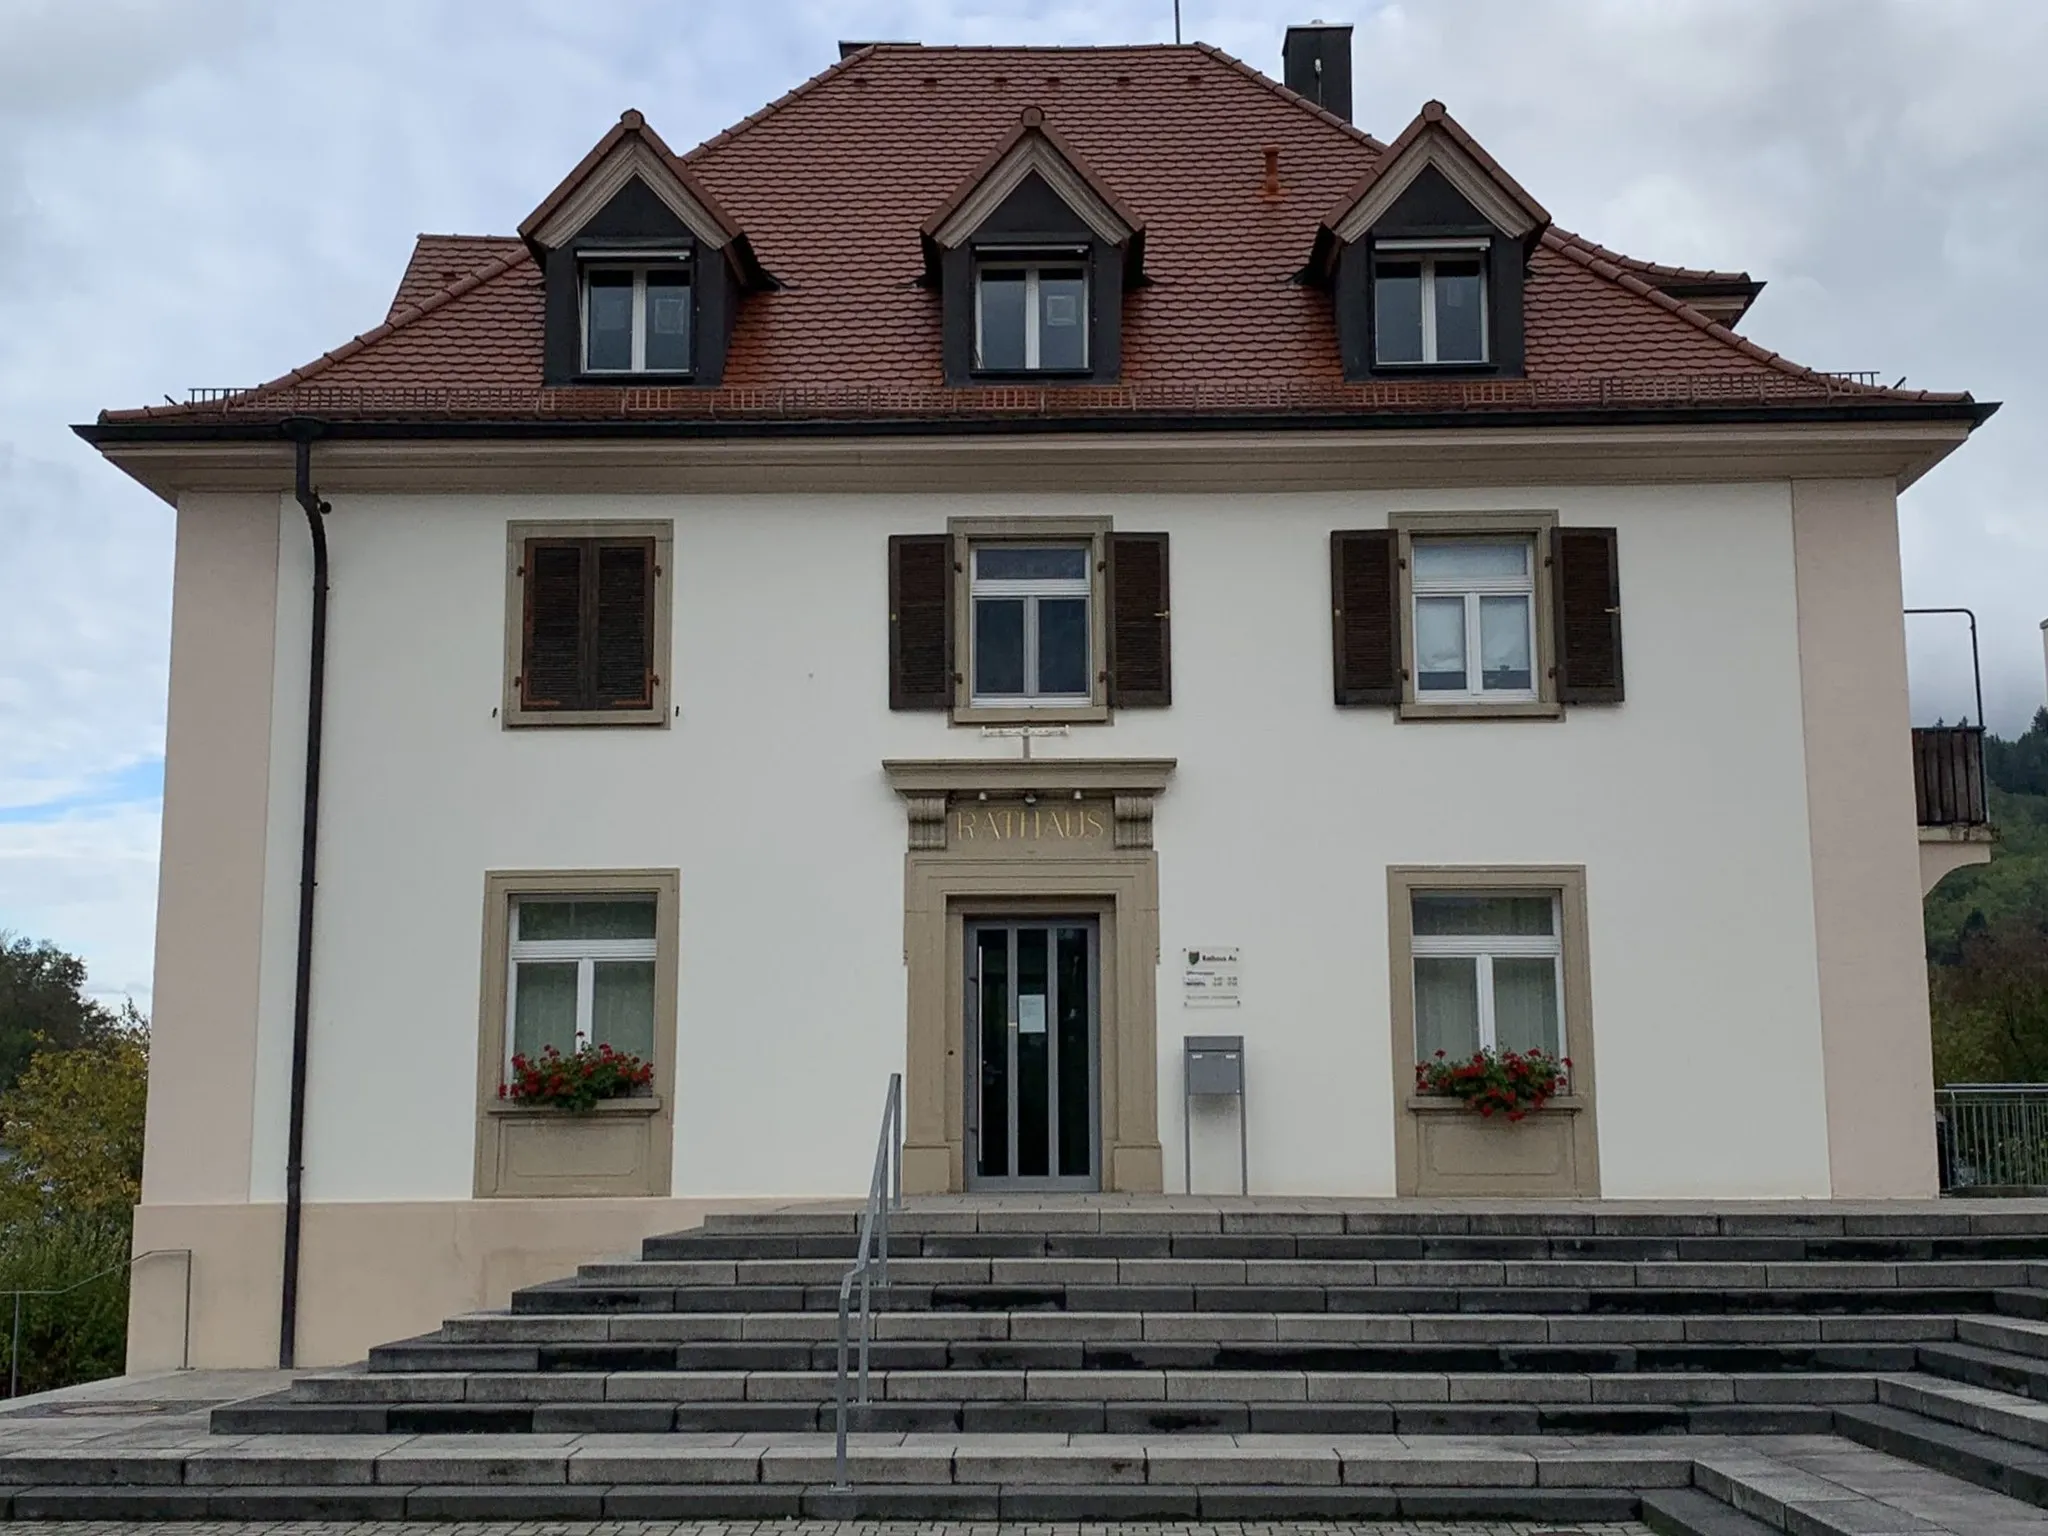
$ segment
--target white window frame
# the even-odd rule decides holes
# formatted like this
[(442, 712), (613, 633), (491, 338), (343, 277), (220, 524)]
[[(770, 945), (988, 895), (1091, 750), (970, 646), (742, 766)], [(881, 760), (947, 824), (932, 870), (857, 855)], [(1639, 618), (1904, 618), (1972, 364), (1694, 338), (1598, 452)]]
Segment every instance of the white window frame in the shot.
[[(1534, 536), (1473, 534), (1416, 535), (1410, 539), (1409, 604), (1409, 633), (1416, 637), (1412, 696), (1419, 703), (1522, 702), (1538, 700), (1541, 680), (1536, 587), (1536, 540)], [(1481, 647), (1481, 598), (1489, 596), (1524, 596), (1531, 686), (1523, 689), (1486, 688)], [(1466, 687), (1460, 691), (1422, 687), (1419, 605), (1423, 599), (1455, 597), (1464, 599)], [(1424, 578), (1418, 552), (1427, 544), (1520, 545), (1524, 556), (1524, 574), (1519, 578), (1495, 577)]]
[[(970, 570), (968, 613), (969, 682), (971, 706), (979, 708), (1067, 708), (1093, 703), (1093, 687), (1072, 694), (1049, 694), (1038, 692), (1039, 599), (1081, 599), (1084, 604), (1084, 679), (1092, 679), (1096, 668), (1094, 554), (1091, 542), (1050, 538), (1040, 541), (974, 541), (969, 548)], [(985, 694), (978, 691), (977, 621), (979, 601), (984, 598), (1011, 600), (1024, 598), (1024, 693), (1016, 695)], [(1077, 551), (1083, 555), (1083, 575), (1075, 578), (990, 579), (980, 576), (980, 554), (991, 548), (1027, 548)]]
[[(637, 259), (586, 255), (578, 273), (581, 373), (618, 376), (646, 373), (647, 281), (650, 272), (680, 272), (691, 292), (691, 349), (693, 365), (695, 348), (694, 275), (685, 263), (685, 253), (660, 253), (652, 260), (647, 253), (639, 253)], [(630, 365), (624, 369), (594, 367), (590, 360), (590, 279), (594, 274), (628, 272), (633, 275)], [(693, 370), (659, 369), (663, 375)]]
[[(1492, 968), (1496, 958), (1549, 958), (1553, 961), (1557, 1033), (1560, 1059), (1571, 1057), (1566, 1006), (1562, 902), (1556, 891), (1491, 888), (1469, 890), (1447, 887), (1411, 889), (1409, 918), (1411, 965), (1426, 958), (1473, 958), (1476, 963), (1480, 1049), (1498, 1049)], [(1547, 935), (1424, 935), (1415, 931), (1414, 902), (1427, 898), (1462, 896), (1481, 898), (1548, 898), (1551, 915), (1551, 933)], [(1410, 976), (1415, 998), (1411, 1028), (1420, 1028), (1420, 973)], [(1420, 1039), (1414, 1042), (1418, 1060), (1422, 1060)]]
[(984, 370), (982, 281), (987, 274), (1023, 271), (1025, 278), (1025, 302), (1024, 371), (1042, 371), (1040, 361), (1040, 271), (1046, 267), (1079, 267), (1082, 285), (1080, 322), (1083, 343), (1080, 370), (1091, 368), (1089, 343), (1090, 279), (1086, 251), (1078, 251), (1071, 257), (1047, 257), (1041, 260), (982, 259), (976, 263), (974, 277), (974, 368)]
[[(1485, 255), (1491, 242), (1485, 238), (1452, 241), (1438, 240), (1419, 241), (1397, 240), (1376, 241), (1373, 246), (1373, 281), (1378, 282), (1378, 267), (1381, 256), (1417, 261), (1421, 268), (1420, 289), (1422, 359), (1418, 362), (1384, 360), (1380, 355), (1380, 330), (1376, 319), (1374, 327), (1374, 362), (1377, 367), (1429, 366), (1441, 363), (1457, 366), (1481, 366), (1490, 362), (1490, 317)], [(1475, 256), (1480, 257), (1479, 318), (1480, 355), (1476, 358), (1440, 359), (1437, 331), (1435, 273), (1438, 258), (1468, 260)]]
[[(591, 1042), (594, 1011), (594, 970), (596, 963), (608, 961), (643, 961), (658, 964), (660, 896), (655, 890), (555, 892), (525, 891), (515, 893), (509, 902), (505, 1014), (504, 1027), (506, 1072), (510, 1074), (512, 1057), (520, 1053), (515, 1041), (519, 965), (523, 963), (578, 963), (574, 1046), (580, 1050)], [(645, 900), (655, 912), (656, 934), (643, 940), (526, 940), (520, 937), (520, 912), (525, 903), (634, 901)]]

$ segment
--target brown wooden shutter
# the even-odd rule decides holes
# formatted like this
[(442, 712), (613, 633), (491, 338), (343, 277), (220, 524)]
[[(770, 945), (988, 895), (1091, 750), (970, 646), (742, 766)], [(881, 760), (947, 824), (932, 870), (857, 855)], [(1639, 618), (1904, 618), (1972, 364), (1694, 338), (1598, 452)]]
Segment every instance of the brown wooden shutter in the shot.
[(520, 683), (521, 706), (530, 710), (578, 708), (582, 694), (581, 644), (583, 624), (584, 546), (580, 541), (528, 540), (525, 550), (523, 649)]
[(1551, 542), (1557, 697), (1563, 703), (1620, 703), (1624, 695), (1616, 530), (1612, 528), (1554, 527)]
[(1397, 536), (1392, 529), (1332, 532), (1331, 543), (1335, 702), (1340, 706), (1400, 704), (1402, 698), (1401, 629), (1398, 607)]
[(892, 535), (889, 540), (889, 702), (891, 710), (945, 710), (952, 706), (954, 691), (952, 652), (954, 574), (950, 535)]
[(654, 697), (652, 635), (655, 577), (653, 540), (601, 541), (596, 545), (591, 650), (593, 708), (652, 708)]
[(1163, 707), (1171, 704), (1171, 671), (1169, 541), (1165, 533), (1112, 533), (1108, 539), (1107, 581), (1109, 701), (1114, 708)]

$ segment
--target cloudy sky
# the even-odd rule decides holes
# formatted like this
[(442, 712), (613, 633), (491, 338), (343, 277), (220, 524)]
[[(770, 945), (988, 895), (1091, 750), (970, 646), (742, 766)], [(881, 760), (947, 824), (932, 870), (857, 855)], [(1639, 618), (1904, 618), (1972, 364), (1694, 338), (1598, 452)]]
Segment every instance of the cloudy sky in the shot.
[[(642, 108), (671, 145), (694, 144), (832, 62), (840, 37), (954, 43), (1104, 44), (1171, 40), (1172, 0), (935, 0), (901, 4), (587, 0), (0, 0), (0, 928), (50, 939), (87, 957), (95, 991), (148, 1003), (172, 552), (170, 510), (96, 459), (66, 428), (100, 409), (270, 378), (380, 321), (416, 232), (508, 232), (628, 105)], [(2048, 440), (2040, 430), (2048, 313), (2029, 263), (2048, 248), (2048, 4), (2024, 0), (1307, 0), (1298, 9), (1356, 23), (1357, 118), (1385, 138), (1435, 95), (1569, 228), (1651, 260), (1747, 269), (1771, 284), (1743, 328), (1798, 360), (2006, 402), (1977, 440), (1903, 500), (1908, 603), (1975, 607), (1982, 627), (1988, 717), (2010, 735), (2043, 700), (2042, 618), (2048, 617)], [(1275, 0), (1182, 0), (1184, 30), (1275, 74), (1289, 7)], [(1954, 718), (1972, 709), (1961, 621), (1912, 619), (1916, 716)]]

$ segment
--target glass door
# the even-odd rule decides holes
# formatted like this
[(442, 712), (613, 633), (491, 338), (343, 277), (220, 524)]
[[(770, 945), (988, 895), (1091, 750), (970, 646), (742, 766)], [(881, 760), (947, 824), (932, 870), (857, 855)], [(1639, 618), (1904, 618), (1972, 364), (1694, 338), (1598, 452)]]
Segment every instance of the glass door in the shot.
[(968, 1187), (1093, 1189), (1100, 1188), (1097, 1119), (1097, 926), (1092, 919), (972, 920), (967, 925), (966, 988)]

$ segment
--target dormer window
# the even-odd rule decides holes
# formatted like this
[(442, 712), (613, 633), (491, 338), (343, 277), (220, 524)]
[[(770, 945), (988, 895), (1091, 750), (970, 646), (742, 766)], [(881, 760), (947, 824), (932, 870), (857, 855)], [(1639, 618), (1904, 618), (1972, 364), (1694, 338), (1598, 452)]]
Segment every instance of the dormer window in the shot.
[(1376, 243), (1372, 275), (1373, 330), (1375, 365), (1485, 364), (1488, 360), (1485, 262), (1487, 241), (1479, 240), (1446, 244), (1395, 240)]
[(692, 295), (689, 266), (682, 258), (672, 257), (656, 262), (589, 261), (583, 266), (582, 294), (583, 370), (588, 373), (689, 373), (692, 369)]
[(1077, 251), (1065, 260), (981, 259), (976, 268), (974, 369), (979, 372), (1074, 372), (1088, 369), (1088, 299), (1085, 251)]

